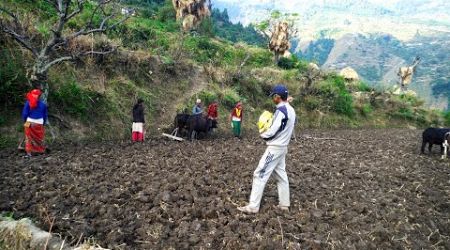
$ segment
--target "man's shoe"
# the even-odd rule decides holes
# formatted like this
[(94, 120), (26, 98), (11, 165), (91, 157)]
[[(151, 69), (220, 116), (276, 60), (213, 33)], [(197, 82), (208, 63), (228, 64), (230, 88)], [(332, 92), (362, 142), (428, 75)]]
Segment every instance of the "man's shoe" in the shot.
[(259, 212), (259, 209), (253, 208), (248, 205), (247, 206), (239, 207), (237, 209), (242, 212), (247, 213), (251, 213), (255, 214)]
[(276, 208), (280, 210), (285, 212), (289, 212), (289, 206), (287, 206), (277, 205)]

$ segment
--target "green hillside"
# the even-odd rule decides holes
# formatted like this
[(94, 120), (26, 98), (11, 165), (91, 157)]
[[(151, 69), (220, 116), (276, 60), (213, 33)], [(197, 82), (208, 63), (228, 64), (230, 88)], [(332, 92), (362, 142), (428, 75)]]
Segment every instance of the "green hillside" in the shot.
[[(430, 111), (422, 107), (423, 102), (413, 97), (393, 96), (388, 93), (374, 91), (362, 83), (347, 84), (342, 78), (332, 74), (322, 74), (310, 89), (306, 89), (307, 62), (296, 58), (284, 59), (280, 67), (273, 64), (273, 55), (264, 47), (264, 39), (251, 28), (230, 23), (225, 12), (214, 10), (211, 18), (203, 22), (197, 30), (187, 33), (181, 32), (171, 2), (129, 0), (121, 3), (137, 9), (136, 15), (106, 33), (81, 37), (71, 46), (92, 48), (117, 47), (113, 53), (106, 55), (91, 55), (79, 60), (58, 64), (50, 69), (48, 82), (50, 87), (49, 104), (51, 126), (49, 139), (127, 139), (130, 133), (131, 107), (138, 98), (143, 98), (146, 104), (149, 132), (155, 135), (163, 130), (170, 130), (175, 114), (187, 108), (190, 110), (195, 99), (199, 96), (206, 104), (217, 99), (220, 104), (220, 125), (223, 132), (227, 131), (227, 113), (238, 100), (243, 100), (247, 119), (244, 124), (248, 133), (253, 133), (256, 117), (265, 109), (273, 109), (267, 94), (274, 84), (283, 83), (288, 86), (294, 98), (293, 104), (299, 115), (299, 127), (304, 128), (376, 127), (394, 127), (441, 125), (450, 125), (450, 116), (445, 120), (444, 114), (437, 111)], [(28, 75), (32, 59), (30, 53), (17, 44), (14, 40), (2, 33), (0, 37), (0, 102), (2, 106), (0, 113), (0, 146), (14, 144), (20, 137), (22, 129), (20, 114), (24, 95), (31, 87)], [(15, 11), (30, 24), (30, 31), (36, 43), (42, 43), (49, 35), (57, 17), (53, 7), (45, 2), (6, 0), (0, 6)], [(95, 7), (95, 1), (88, 1), (87, 7), (66, 25), (68, 30), (76, 30), (88, 21)]]

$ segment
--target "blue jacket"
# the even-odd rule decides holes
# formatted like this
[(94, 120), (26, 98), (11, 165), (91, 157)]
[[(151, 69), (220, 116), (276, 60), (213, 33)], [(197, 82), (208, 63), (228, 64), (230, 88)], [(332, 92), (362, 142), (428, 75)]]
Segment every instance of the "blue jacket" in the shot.
[(25, 122), (26, 121), (28, 117), (35, 119), (39, 119), (43, 118), (44, 120), (44, 124), (48, 123), (47, 122), (48, 117), (47, 112), (47, 107), (45, 103), (40, 100), (39, 100), (36, 108), (32, 110), (31, 111), (29, 103), (27, 100), (26, 102), (23, 109), (22, 114), (22, 118)]
[(203, 109), (198, 105), (195, 105), (192, 111), (193, 115), (203, 114), (201, 113), (203, 113)]

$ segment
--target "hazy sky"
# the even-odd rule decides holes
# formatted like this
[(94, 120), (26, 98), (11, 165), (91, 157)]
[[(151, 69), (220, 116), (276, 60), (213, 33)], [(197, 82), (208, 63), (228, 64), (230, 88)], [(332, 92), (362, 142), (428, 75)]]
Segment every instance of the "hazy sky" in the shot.
[[(357, 3), (362, 1), (360, 0), (243, 0), (217, 0), (223, 3), (229, 3), (238, 4), (242, 6), (250, 5), (267, 4), (273, 4), (273, 6), (277, 6), (277, 9), (288, 11), (289, 10), (298, 11), (306, 9), (314, 5), (325, 6), (330, 3), (336, 4), (340, 4), (341, 2), (345, 2), (346, 4), (353, 3)], [(366, 0), (369, 2), (378, 6), (386, 8), (390, 8), (394, 6), (403, 0)], [(422, 1), (420, 0), (410, 0), (413, 1)], [(213, 5), (215, 0), (212, 0)], [(436, 0), (437, 2), (442, 0)]]
[[(253, 4), (262, 3), (279, 2), (283, 2), (283, 4), (291, 4), (289, 3), (298, 4), (307, 2), (309, 3), (313, 1), (309, 0), (247, 0), (244, 2), (249, 3), (255, 3)], [(368, 0), (369, 2), (376, 3), (383, 6), (390, 6), (395, 4), (401, 0)], [(221, 0), (221, 2), (230, 2), (228, 3), (242, 2), (242, 0)], [(325, 2), (328, 0), (316, 0), (314, 2)], [(354, 2), (357, 2), (361, 0), (359, 0), (354, 0)]]

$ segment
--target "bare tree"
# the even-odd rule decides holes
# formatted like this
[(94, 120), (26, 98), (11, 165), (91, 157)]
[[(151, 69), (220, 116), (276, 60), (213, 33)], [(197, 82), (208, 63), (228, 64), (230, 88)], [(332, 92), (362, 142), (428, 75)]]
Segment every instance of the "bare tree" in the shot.
[(176, 12), (176, 16), (177, 20), (182, 21), (182, 30), (186, 32), (191, 30), (198, 26), (203, 20), (211, 15), (211, 11), (212, 5), (210, 0), (172, 0), (173, 6)]
[(412, 81), (413, 77), (413, 75), (416, 71), (416, 69), (421, 59), (419, 56), (416, 56), (413, 63), (409, 66), (405, 67), (400, 67), (398, 72), (397, 74), (399, 77), (399, 83), (401, 91), (406, 91), (408, 86)]
[(277, 10), (273, 10), (270, 14), (268, 18), (256, 24), (255, 25), (256, 30), (268, 39), (269, 43), (268, 46), (270, 50), (274, 53), (274, 60), (277, 64), (280, 58), (290, 49), (290, 39), (298, 35), (298, 29), (296, 28), (296, 24), (298, 20), (299, 15), (296, 13), (283, 13)]
[[(20, 20), (24, 18), (7, 7), (6, 4), (0, 4), (0, 32), (5, 34), (12, 38), (22, 47), (30, 52), (34, 61), (32, 63), (30, 79), (34, 86), (44, 91), (43, 99), (46, 103), (48, 97), (49, 87), (47, 82), (48, 78), (48, 72), (51, 67), (62, 62), (75, 60), (88, 55), (104, 55), (113, 52), (116, 48), (113, 46), (104, 46), (98, 49), (90, 48), (79, 48), (75, 50), (68, 49), (71, 45), (84, 36), (102, 33), (114, 28), (129, 18), (129, 14), (121, 15), (121, 10), (114, 0), (44, 0), (48, 3), (51, 4), (56, 11), (57, 18), (51, 30), (51, 34), (45, 40), (36, 39), (32, 31), (31, 24), (25, 20)], [(68, 22), (75, 17), (84, 12), (87, 4), (93, 4), (94, 8), (88, 21), (84, 24), (80, 25), (78, 30), (73, 30), (66, 27)]]

